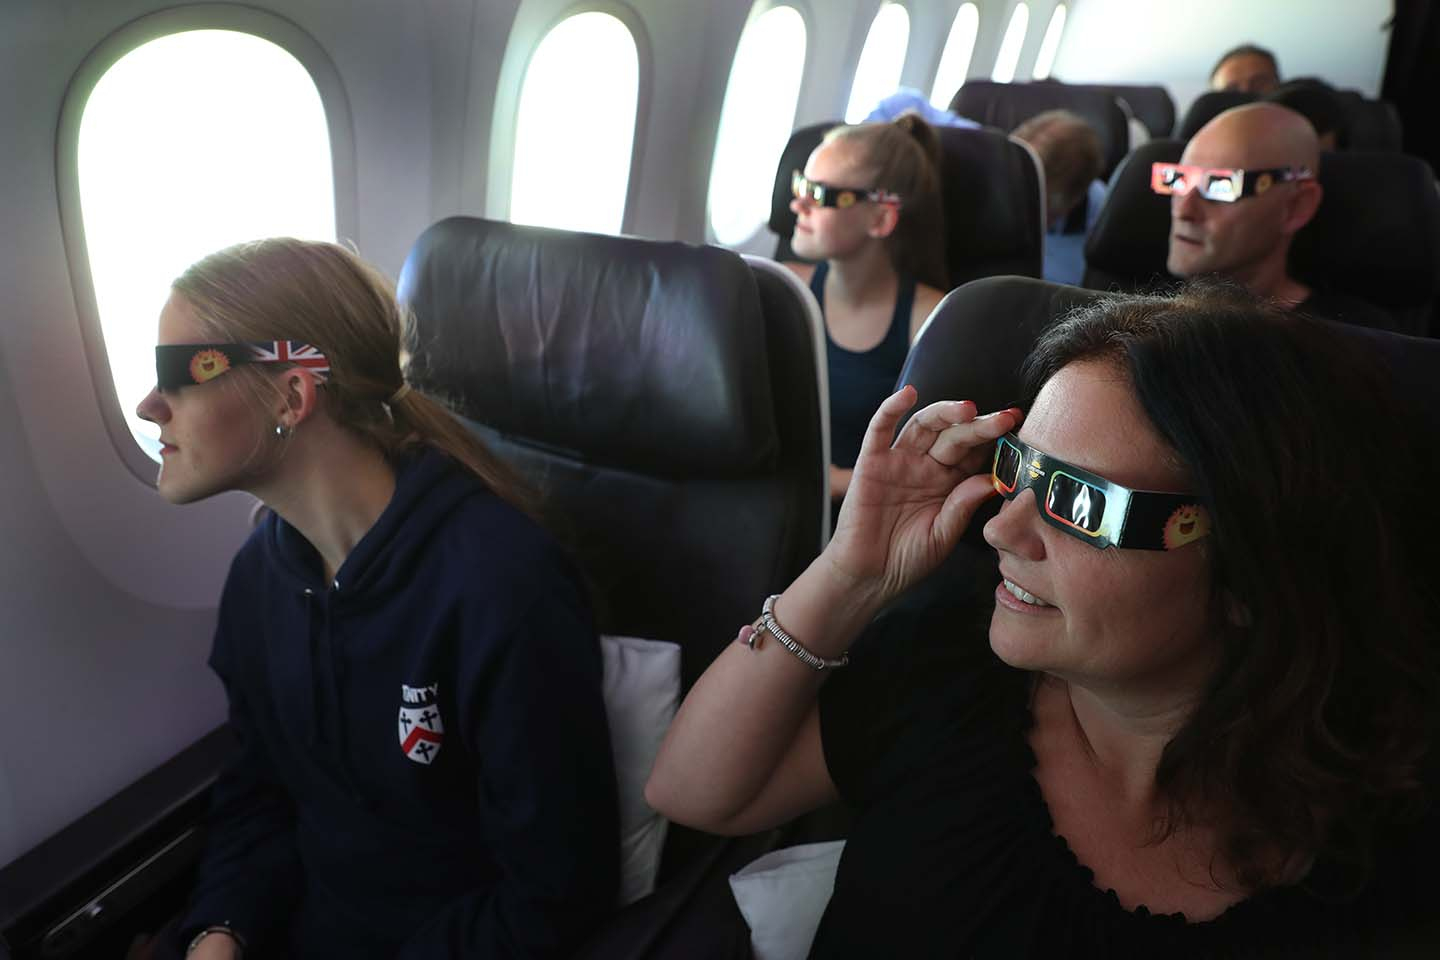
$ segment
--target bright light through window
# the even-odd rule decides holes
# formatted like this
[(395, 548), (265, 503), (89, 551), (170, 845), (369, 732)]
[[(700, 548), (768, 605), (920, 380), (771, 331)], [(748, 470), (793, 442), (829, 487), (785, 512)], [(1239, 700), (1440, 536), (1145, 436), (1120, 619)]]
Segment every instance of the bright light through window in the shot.
[(629, 180), (638, 98), (639, 68), (637, 48), (630, 30), (616, 17), (594, 11), (571, 16), (551, 30), (535, 51), (524, 78), (519, 105), (510, 200), (511, 222), (601, 233), (617, 233), (621, 230)]
[(964, 83), (970, 66), (978, 31), (979, 13), (975, 3), (965, 3), (958, 11), (947, 40), (937, 72), (931, 98), (931, 104), (940, 109), (947, 109), (955, 94)]
[(1040, 48), (1033, 74), (1034, 79), (1045, 79), (1049, 77), (1058, 50), (1066, 19), (1066, 6), (1060, 5), (1055, 9)]
[(158, 314), (168, 296), (170, 282), (199, 257), (236, 242), (275, 235), (334, 240), (335, 220), (331, 152), (324, 108), (312, 77), (290, 53), (265, 39), (236, 31), (204, 30), (172, 34), (139, 46), (110, 67), (91, 92), (80, 119), (77, 160), (82, 220), (102, 330), (119, 401), (136, 441), (158, 461), (158, 428), (134, 417), (134, 408), (154, 383), (154, 347)]
[(909, 16), (904, 7), (897, 3), (886, 3), (881, 8), (872, 23), (858, 63), (845, 118), (846, 123), (858, 123), (875, 108), (882, 99), (894, 92), (899, 86), (908, 42)]
[(1028, 5), (1022, 2), (1016, 6), (1003, 39), (992, 74), (992, 81), (1008, 83), (1012, 81), (1016, 70), (1028, 25)]
[(770, 9), (745, 27), (730, 75), (722, 111), (708, 197), (709, 214), (714, 235), (721, 243), (731, 245), (743, 242), (768, 218), (772, 183), (777, 163), (792, 132), (805, 59), (806, 31), (802, 17), (793, 7), (783, 6)]

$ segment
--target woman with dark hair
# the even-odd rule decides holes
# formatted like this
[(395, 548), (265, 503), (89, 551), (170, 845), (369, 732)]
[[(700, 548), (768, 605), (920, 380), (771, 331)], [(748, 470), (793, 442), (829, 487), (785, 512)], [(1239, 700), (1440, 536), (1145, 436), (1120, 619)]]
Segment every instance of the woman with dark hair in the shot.
[(159, 494), (175, 504), (242, 489), (270, 510), (235, 558), (225, 585), (210, 662), (225, 686), (239, 751), (215, 785), (207, 844), (190, 903), (175, 932), (157, 944), (198, 960), (241, 955), (312, 957), (566, 957), (615, 902), (619, 849), (615, 786), (601, 690), (601, 657), (582, 583), (561, 551), (531, 517), (519, 481), (445, 407), (408, 383), (404, 361), (410, 320), (379, 273), (338, 244), (272, 239), (230, 247), (198, 261), (176, 280), (159, 319), (156, 385), (137, 412), (160, 427)]
[(841, 126), (830, 131), (809, 157), (804, 171), (794, 171), (792, 209), (797, 217), (792, 246), (797, 255), (819, 263), (786, 263), (811, 288), (823, 312), (827, 336), (831, 447), (830, 492), (837, 503), (845, 494), (870, 413), (892, 390), (915, 334), (948, 289), (939, 170), (939, 142), (934, 129), (916, 114), (905, 114), (891, 122)]
[[(1396, 954), (1436, 933), (1430, 877), (1440, 846), (1432, 795), (1436, 601), (1416, 529), (1433, 530), (1433, 507), (1409, 472), (1399, 406), (1344, 332), (1216, 288), (1192, 287), (1174, 298), (1110, 299), (1059, 322), (1041, 338), (1026, 366), (1025, 408), (979, 415), (970, 402), (938, 402), (917, 413), (891, 445), (894, 428), (915, 397), (908, 387), (885, 401), (872, 421), (835, 537), (820, 558), (776, 599), (693, 688), (668, 736), (646, 792), (673, 819), (719, 832), (748, 834), (842, 797), (857, 813), (811, 956), (1148, 957)], [(897, 605), (870, 624), (872, 616), (947, 555), (980, 503), (998, 491), (1007, 501), (984, 529), (1001, 568), (987, 646), (952, 604)]]

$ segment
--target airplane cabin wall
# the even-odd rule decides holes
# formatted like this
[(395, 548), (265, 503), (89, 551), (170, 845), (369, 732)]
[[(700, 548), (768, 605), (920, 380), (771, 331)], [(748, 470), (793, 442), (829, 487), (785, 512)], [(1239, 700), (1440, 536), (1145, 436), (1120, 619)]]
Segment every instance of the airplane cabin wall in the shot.
[(1196, 96), (1207, 89), (1210, 69), (1221, 54), (1240, 43), (1255, 43), (1275, 52), (1283, 78), (1315, 75), (1338, 87), (1357, 89), (1368, 97), (1378, 97), (1389, 41), (1386, 25), (1393, 13), (1393, 0), (1174, 0), (1165, 4), (1142, 0), (1083, 0), (1075, 3), (1054, 68), (1055, 76), (1071, 82), (1159, 83), (1169, 88), (1181, 116)]

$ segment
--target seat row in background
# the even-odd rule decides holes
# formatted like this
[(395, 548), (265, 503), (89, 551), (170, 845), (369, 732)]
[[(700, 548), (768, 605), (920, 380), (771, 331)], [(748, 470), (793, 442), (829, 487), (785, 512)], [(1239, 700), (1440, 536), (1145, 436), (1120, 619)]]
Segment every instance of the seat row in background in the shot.
[[(991, 274), (1042, 276), (1044, 175), (1028, 148), (1003, 133), (1047, 109), (1067, 109), (1094, 126), (1106, 151), (1107, 201), (1086, 244), (1085, 287), (1141, 292), (1176, 282), (1165, 270), (1169, 229), (1169, 199), (1150, 192), (1150, 163), (1179, 160), (1186, 140), (1158, 137), (1130, 149), (1127, 131), (1133, 103), (1143, 104), (1148, 122), (1163, 130), (1174, 119), (1173, 104), (1163, 87), (1113, 87), (1045, 82), (1014, 84), (971, 82), (957, 92), (950, 109), (995, 129), (936, 128), (941, 142), (946, 251), (952, 287)], [(1292, 255), (1293, 272), (1301, 281), (1364, 300), (1392, 314), (1395, 330), (1414, 335), (1435, 335), (1435, 311), (1440, 298), (1440, 195), (1427, 162), (1398, 151), (1399, 127), (1392, 106), (1353, 95), (1347, 99), (1368, 124), (1351, 126), (1351, 149), (1323, 154), (1318, 177), (1326, 196), (1315, 219), (1297, 235)], [(793, 133), (777, 167), (768, 227), (777, 235), (776, 260), (796, 259), (790, 244), (796, 217), (790, 209), (790, 171), (800, 168), (834, 122), (803, 127)], [(1223, 110), (1255, 99), (1250, 94), (1219, 92), (1201, 95), (1180, 125), (1196, 129)]]

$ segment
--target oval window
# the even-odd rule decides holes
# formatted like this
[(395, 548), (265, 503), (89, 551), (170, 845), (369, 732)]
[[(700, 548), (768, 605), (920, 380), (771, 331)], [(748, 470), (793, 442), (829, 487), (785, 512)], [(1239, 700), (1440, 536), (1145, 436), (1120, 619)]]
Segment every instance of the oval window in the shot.
[(153, 384), (156, 323), (173, 279), (199, 257), (234, 243), (276, 234), (333, 241), (336, 227), (331, 147), (324, 108), (312, 76), (292, 54), (271, 41), (236, 30), (196, 30), (171, 34), (136, 47), (105, 71), (85, 102), (78, 130), (77, 159), (79, 198), (87, 255), (111, 374), (127, 424), (140, 447), (158, 460), (158, 427), (134, 417), (134, 409)]
[(536, 49), (524, 75), (519, 103), (510, 198), (510, 221), (518, 223), (600, 233), (617, 233), (622, 230), (638, 104), (639, 66), (637, 46), (629, 29), (617, 17), (597, 11), (572, 15), (549, 31)]

